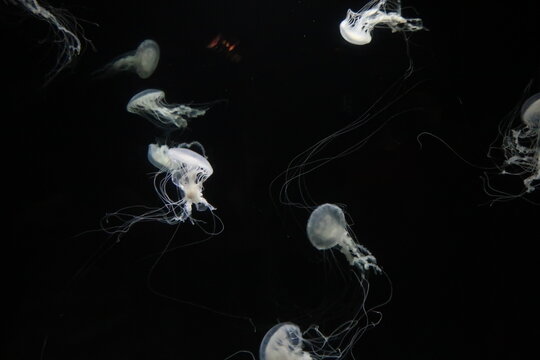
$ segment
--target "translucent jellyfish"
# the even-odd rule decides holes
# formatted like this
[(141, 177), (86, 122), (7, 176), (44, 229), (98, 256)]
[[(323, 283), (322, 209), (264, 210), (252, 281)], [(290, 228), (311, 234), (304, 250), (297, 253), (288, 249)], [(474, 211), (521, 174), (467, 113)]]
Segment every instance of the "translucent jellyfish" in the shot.
[(371, 42), (373, 29), (377, 27), (386, 27), (390, 28), (392, 32), (417, 31), (423, 29), (422, 20), (418, 18), (404, 18), (401, 14), (401, 0), (372, 0), (366, 4), (363, 8), (356, 12), (349, 9), (346, 17), (340, 24), (340, 32), (343, 38), (348, 42), (355, 45), (364, 45)]
[(311, 214), (307, 223), (307, 236), (314, 247), (319, 250), (326, 250), (334, 248), (338, 249), (346, 258), (350, 265), (358, 268), (363, 277), (365, 272), (372, 270), (377, 273), (382, 272), (376, 262), (376, 258), (371, 254), (367, 248), (355, 242), (349, 233), (344, 214), (341, 208), (333, 204), (326, 204), (318, 206)]
[(303, 342), (304, 342), (300, 328), (295, 324), (287, 322), (285, 323), (280, 323), (272, 327), (265, 335), (260, 345), (259, 360), (313, 360), (312, 356), (307, 352), (303, 350)]
[[(188, 220), (194, 225), (197, 221), (192, 217), (193, 207), (198, 211), (216, 210), (203, 196), (203, 184), (213, 173), (213, 168), (204, 155), (204, 149), (199, 142), (191, 143), (184, 143), (171, 148), (166, 145), (150, 144), (147, 152), (148, 161), (159, 170), (154, 175), (154, 187), (163, 205), (157, 208), (150, 208), (146, 206), (136, 206), (128, 207), (106, 215), (102, 224), (103, 229), (110, 233), (125, 233), (136, 223), (143, 221), (157, 221), (172, 225), (182, 223)], [(144, 208), (145, 212), (141, 214), (134, 214), (134, 210)], [(120, 225), (112, 224), (114, 220), (121, 221)], [(214, 234), (221, 232), (214, 229), (210, 233)], [(198, 148), (200, 154), (191, 148)]]
[(64, 10), (59, 10), (49, 5), (42, 5), (36, 0), (7, 0), (10, 2), (23, 8), (34, 16), (47, 22), (54, 31), (56, 38), (54, 42), (59, 45), (59, 51), (55, 66), (46, 76), (46, 84), (52, 80), (55, 76), (71, 63), (73, 59), (81, 53), (81, 41), (79, 37), (80, 27), (76, 22), (73, 16)]
[(94, 75), (109, 75), (123, 71), (134, 71), (140, 78), (145, 79), (150, 77), (155, 70), (158, 64), (160, 56), (160, 49), (158, 44), (153, 40), (144, 40), (137, 48), (137, 49), (120, 56), (106, 65), (101, 69), (94, 72)]
[[(151, 163), (160, 170), (156, 178), (162, 173), (166, 174), (156, 187), (156, 190), (164, 203), (167, 210), (171, 217), (166, 221), (172, 223), (183, 222), (188, 219), (192, 220), (191, 217), (193, 204), (198, 211), (211, 210), (216, 210), (213, 206), (209, 204), (203, 196), (203, 184), (213, 173), (213, 168), (206, 158), (202, 155), (188, 148), (194, 144), (191, 144), (182, 144), (174, 148), (170, 148), (165, 145), (150, 144), (148, 150), (148, 158)], [(173, 184), (176, 190), (173, 194), (169, 194), (168, 187), (169, 181)]]
[(204, 115), (209, 107), (193, 107), (181, 104), (168, 104), (165, 100), (165, 94), (162, 90), (152, 89), (148, 89), (138, 93), (131, 98), (127, 105), (127, 111), (144, 117), (159, 127), (166, 128), (176, 128), (181, 129), (187, 126), (187, 120)]
[(507, 132), (503, 139), (503, 148), (506, 159), (503, 166), (502, 174), (525, 176), (523, 181), (525, 193), (530, 193), (534, 191), (538, 185), (540, 180), (540, 93), (537, 93), (526, 100), (521, 107), (520, 115), (522, 123), (516, 127)]

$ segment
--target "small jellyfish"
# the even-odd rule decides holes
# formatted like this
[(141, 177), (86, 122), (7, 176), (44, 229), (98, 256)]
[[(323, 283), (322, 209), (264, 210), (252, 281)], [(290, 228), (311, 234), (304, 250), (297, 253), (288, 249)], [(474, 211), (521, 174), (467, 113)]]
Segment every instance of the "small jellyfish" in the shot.
[(310, 353), (303, 350), (303, 342), (304, 342), (300, 328), (295, 324), (288, 322), (280, 323), (272, 327), (265, 335), (260, 345), (259, 360), (314, 360)]
[(181, 129), (187, 127), (187, 120), (204, 115), (209, 107), (202, 107), (198, 108), (180, 104), (168, 104), (165, 100), (165, 94), (162, 90), (152, 89), (148, 89), (135, 94), (129, 101), (126, 108), (128, 112), (136, 114), (146, 118), (157, 126), (163, 128), (176, 128)]
[[(155, 180), (156, 190), (163, 202), (168, 215), (166, 219), (168, 223), (174, 223), (183, 222), (188, 219), (193, 220), (191, 217), (193, 204), (198, 211), (211, 210), (216, 210), (213, 206), (209, 204), (203, 196), (203, 184), (213, 173), (213, 169), (206, 157), (188, 148), (195, 144), (200, 147), (200, 143), (193, 143), (189, 144), (181, 144), (177, 147), (171, 148), (165, 145), (150, 144), (148, 150), (148, 160), (160, 170), (156, 175), (156, 180), (162, 173), (166, 176), (160, 181)], [(173, 184), (176, 191), (171, 195), (168, 189), (169, 182)]]
[[(80, 26), (75, 20), (73, 16), (64, 10), (59, 10), (49, 5), (43, 6), (36, 0), (7, 0), (10, 2), (23, 8), (34, 16), (43, 20), (51, 26), (56, 37), (54, 42), (59, 45), (59, 50), (55, 65), (51, 71), (47, 74), (45, 84), (49, 83), (55, 76), (71, 63), (73, 59), (81, 53), (82, 46), (79, 33), (82, 32)], [(83, 35), (83, 40), (86, 40)]]
[(150, 77), (155, 70), (158, 64), (160, 56), (160, 49), (158, 44), (153, 40), (145, 40), (137, 47), (136, 51), (132, 51), (118, 57), (114, 60), (106, 65), (101, 69), (94, 72), (94, 75), (109, 75), (123, 71), (134, 71), (140, 78), (145, 79)]
[(382, 272), (376, 262), (376, 258), (371, 254), (367, 248), (355, 242), (349, 233), (348, 226), (342, 209), (336, 205), (327, 203), (319, 206), (311, 213), (307, 223), (307, 235), (313, 246), (319, 250), (325, 250), (333, 248), (337, 248), (347, 259), (350, 265), (359, 269), (362, 276), (368, 271), (372, 270), (377, 273)]
[(355, 45), (364, 45), (370, 43), (372, 39), (372, 32), (375, 27), (386, 27), (390, 28), (392, 32), (417, 31), (423, 29), (422, 20), (418, 18), (404, 18), (401, 14), (401, 4), (400, 0), (372, 0), (366, 4), (363, 8), (356, 12), (348, 9), (346, 18), (339, 24), (340, 32), (343, 38), (348, 42)]
[(540, 180), (540, 92), (526, 99), (520, 110), (521, 120), (521, 124), (507, 132), (503, 138), (503, 149), (505, 156), (502, 173), (508, 175), (516, 175), (525, 176), (523, 183), (525, 187), (524, 192), (529, 193), (534, 191)]

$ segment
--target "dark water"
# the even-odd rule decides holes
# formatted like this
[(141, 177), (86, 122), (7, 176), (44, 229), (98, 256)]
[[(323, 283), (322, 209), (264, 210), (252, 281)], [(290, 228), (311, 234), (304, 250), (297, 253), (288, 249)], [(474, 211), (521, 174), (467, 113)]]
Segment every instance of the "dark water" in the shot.
[[(367, 124), (337, 138), (320, 156), (333, 156), (374, 134), (363, 147), (302, 177), (314, 203), (344, 203), (357, 239), (373, 252), (393, 283), (393, 300), (381, 309), (384, 319), (357, 342), (352, 354), (358, 359), (388, 359), (525, 358), (537, 272), (534, 246), (538, 241), (539, 207), (526, 200), (539, 201), (538, 194), (492, 205), (483, 188), (484, 170), (467, 165), (438, 141), (425, 136), (421, 150), (415, 137), (424, 130), (440, 136), (468, 161), (489, 168), (495, 163), (485, 156), (502, 120), (506, 122), (527, 95), (540, 91), (538, 4), (534, 1), (497, 7), (490, 2), (456, 2), (406, 1), (404, 14), (421, 17), (428, 30), (404, 35), (376, 29), (372, 43), (361, 47), (348, 44), (340, 36), (338, 26), (348, 8), (359, 9), (364, 1), (81, 1), (50, 3), (75, 14), (89, 41), (83, 54), (44, 88), (44, 77), (57, 55), (50, 28), (8, 4), (2, 4), (4, 116), (5, 204), (13, 248), (5, 251), (7, 261), (5, 297), (10, 299), (4, 359), (224, 359), (239, 349), (256, 353), (264, 333), (279, 321), (294, 321), (303, 328), (316, 323), (326, 330), (349, 318), (362, 295), (341, 254), (324, 256), (310, 246), (304, 231), (309, 212), (280, 204), (279, 191), (285, 180), (280, 176), (293, 157), (321, 139), (349, 125), (374, 104), (376, 113)], [(102, 216), (129, 205), (159, 206), (146, 156), (148, 143), (164, 140), (163, 132), (142, 118), (124, 111), (132, 95), (147, 88), (164, 89), (169, 102), (221, 102), (168, 139), (172, 143), (200, 141), (215, 172), (205, 184), (204, 194), (226, 226), (222, 234), (210, 237), (188, 222), (175, 227), (159, 223), (138, 223), (119, 240), (98, 230)], [(149, 37), (161, 45), (161, 59), (155, 74), (144, 80), (129, 72), (98, 81), (89, 74)], [(498, 176), (496, 170), (486, 170), (497, 189), (519, 193), (523, 178)], [(241, 60), (206, 48), (217, 34), (238, 44), (235, 52)], [(372, 277), (369, 304), (376, 305), (389, 295), (388, 283), (382, 277)], [(173, 235), (171, 248), (208, 239), (200, 244), (167, 252), (156, 265), (156, 259)], [(252, 319), (257, 331), (246, 320), (205, 310), (200, 307)], [(197, 218), (211, 220), (207, 213), (194, 213)], [(297, 190), (291, 187), (290, 196), (297, 199)], [(413, 71), (403, 78), (412, 61)]]

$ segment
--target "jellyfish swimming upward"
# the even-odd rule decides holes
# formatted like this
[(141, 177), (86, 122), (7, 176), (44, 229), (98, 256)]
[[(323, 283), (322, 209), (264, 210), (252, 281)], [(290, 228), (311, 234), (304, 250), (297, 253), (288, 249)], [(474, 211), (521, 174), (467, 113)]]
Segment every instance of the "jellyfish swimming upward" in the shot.
[(148, 89), (138, 93), (131, 98), (126, 107), (127, 111), (131, 113), (137, 114), (147, 119), (159, 127), (164, 128), (176, 128), (181, 129), (186, 127), (188, 123), (187, 120), (204, 115), (208, 109), (207, 107), (193, 107), (181, 104), (168, 104), (165, 100), (165, 94), (162, 90), (152, 89)]
[(351, 266), (355, 266), (363, 277), (366, 272), (371, 270), (378, 273), (382, 271), (377, 264), (376, 259), (367, 248), (355, 242), (349, 233), (347, 223), (342, 209), (336, 205), (327, 203), (319, 206), (311, 213), (307, 223), (307, 235), (312, 245), (319, 250), (324, 250), (336, 248), (344, 255)]
[(364, 45), (370, 43), (372, 39), (372, 33), (375, 27), (387, 27), (393, 32), (409, 32), (423, 30), (422, 20), (418, 18), (404, 18), (401, 14), (401, 0), (374, 0), (367, 3), (363, 8), (356, 12), (349, 9), (345, 19), (339, 24), (340, 32), (343, 38), (348, 42), (355, 45)]
[(503, 149), (506, 159), (503, 165), (503, 174), (525, 176), (523, 183), (525, 187), (524, 193), (529, 193), (533, 192), (540, 181), (540, 93), (537, 93), (526, 100), (521, 107), (521, 124), (515, 128), (509, 130), (505, 135), (503, 139)]
[(101, 69), (94, 72), (94, 75), (103, 76), (111, 75), (118, 72), (127, 71), (135, 72), (140, 78), (145, 79), (150, 77), (154, 72), (159, 62), (160, 56), (160, 49), (158, 44), (153, 40), (144, 40), (135, 50), (122, 55), (106, 65)]

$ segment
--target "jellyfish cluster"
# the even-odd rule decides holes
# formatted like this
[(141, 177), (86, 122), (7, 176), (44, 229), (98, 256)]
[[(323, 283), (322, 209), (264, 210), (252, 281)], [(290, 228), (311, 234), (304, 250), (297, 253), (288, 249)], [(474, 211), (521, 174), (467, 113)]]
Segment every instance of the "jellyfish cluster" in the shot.
[[(372, 308), (366, 307), (371, 277), (387, 276), (375, 256), (365, 244), (359, 242), (347, 220), (344, 207), (330, 202), (317, 202), (303, 192), (299, 201), (292, 201), (287, 194), (289, 184), (335, 159), (346, 156), (363, 146), (379, 128), (356, 144), (334, 156), (316, 159), (316, 155), (332, 141), (344, 134), (363, 126), (370, 118), (366, 115), (342, 129), (318, 142), (293, 160), (285, 172), (285, 184), (281, 189), (282, 205), (293, 206), (308, 211), (305, 222), (305, 236), (317, 254), (335, 254), (353, 276), (362, 294), (355, 302), (356, 309), (336, 328), (328, 330), (313, 324), (304, 329), (294, 322), (284, 321), (273, 325), (262, 338), (259, 349), (259, 360), (318, 360), (329, 358), (339, 360), (348, 356), (366, 330), (379, 324), (381, 317), (372, 318), (373, 309), (386, 304), (390, 299)], [(127, 112), (143, 117), (165, 134), (162, 141), (150, 142), (147, 149), (147, 160), (153, 168), (153, 185), (160, 202), (158, 207), (143, 206), (144, 211), (134, 214), (131, 206), (106, 215), (108, 220), (114, 218), (120, 220), (120, 225), (105, 227), (106, 232), (125, 233), (135, 224), (146, 221), (154, 221), (170, 225), (197, 224), (196, 212), (205, 212), (213, 217), (216, 209), (204, 196), (204, 185), (213, 174), (213, 168), (207, 157), (204, 146), (198, 142), (172, 141), (172, 132), (187, 128), (191, 120), (205, 116), (210, 108), (207, 104), (188, 104), (170, 103), (165, 100), (165, 90), (149, 88), (134, 94), (126, 105)], [(523, 103), (521, 110), (521, 123), (505, 132), (502, 146), (505, 156), (502, 173), (522, 176), (525, 193), (533, 192), (540, 182), (540, 94), (535, 94)], [(371, 43), (373, 30), (378, 27), (387, 27), (393, 32), (412, 32), (424, 29), (421, 18), (403, 18), (400, 0), (372, 0), (357, 12), (350, 10), (338, 27), (342, 36), (350, 44), (363, 45)], [(147, 79), (156, 71), (160, 57), (160, 48), (156, 41), (148, 39), (141, 42), (136, 49), (120, 56), (94, 73), (98, 76), (108, 76), (121, 72), (133, 72), (141, 79)], [(55, 24), (68, 40), (73, 33), (63, 28), (39, 6), (35, 0), (21, 1), (40, 15)], [(236, 46), (217, 37), (211, 47), (220, 43), (231, 52)], [(70, 51), (80, 51), (79, 41)], [(371, 107), (370, 111), (376, 114), (380, 112)]]
[[(127, 111), (145, 118), (158, 128), (166, 131), (165, 143), (149, 143), (147, 153), (147, 161), (157, 169), (153, 174), (153, 180), (155, 191), (162, 203), (160, 207), (130, 206), (106, 215), (102, 226), (109, 233), (125, 233), (136, 223), (148, 221), (156, 221), (172, 225), (182, 223), (188, 220), (194, 224), (193, 210), (202, 211), (208, 210), (211, 212), (216, 209), (203, 196), (203, 184), (213, 173), (213, 169), (205, 154), (204, 146), (196, 141), (167, 144), (171, 136), (171, 131), (185, 128), (188, 124), (188, 120), (205, 115), (209, 107), (208, 105), (192, 106), (181, 104), (170, 104), (165, 101), (165, 91), (156, 89), (146, 89), (133, 95), (126, 106)], [(156, 41), (147, 39), (141, 42), (137, 49), (119, 57), (98, 70), (94, 75), (110, 75), (122, 71), (134, 71), (142, 80), (150, 77), (158, 66), (160, 55), (160, 48)], [(120, 221), (120, 225), (110, 225), (113, 219)], [(145, 209), (135, 214), (132, 212), (141, 208)]]

